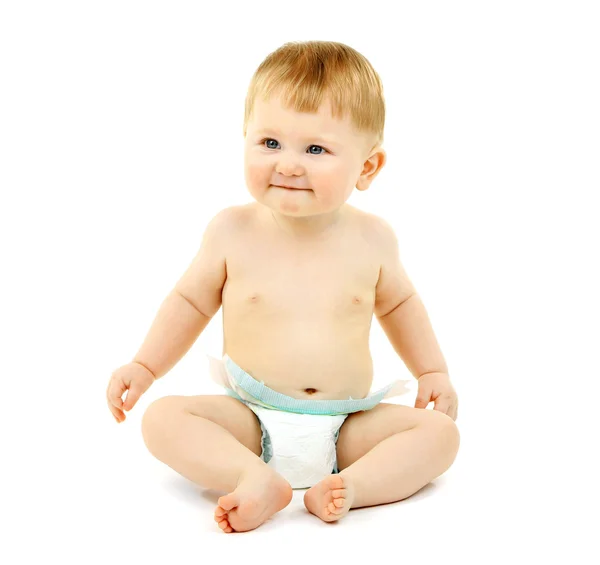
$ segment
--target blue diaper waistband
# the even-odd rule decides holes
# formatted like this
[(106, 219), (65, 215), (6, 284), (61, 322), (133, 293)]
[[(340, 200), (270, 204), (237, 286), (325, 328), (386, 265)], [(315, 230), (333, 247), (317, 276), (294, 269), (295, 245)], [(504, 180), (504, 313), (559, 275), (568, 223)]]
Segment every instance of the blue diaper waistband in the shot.
[[(370, 410), (382, 401), (387, 395), (392, 396), (396, 394), (401, 394), (405, 391), (403, 385), (404, 381), (395, 381), (378, 391), (362, 399), (334, 400), (301, 400), (280, 393), (266, 386), (255, 379), (225, 355), (223, 359), (226, 369), (238, 386), (249, 395), (267, 407), (279, 410), (303, 414), (322, 415), (333, 415), (348, 414), (360, 411)], [(227, 394), (243, 401), (247, 401), (230, 388), (226, 388)], [(390, 393), (394, 387), (401, 388), (402, 392)]]

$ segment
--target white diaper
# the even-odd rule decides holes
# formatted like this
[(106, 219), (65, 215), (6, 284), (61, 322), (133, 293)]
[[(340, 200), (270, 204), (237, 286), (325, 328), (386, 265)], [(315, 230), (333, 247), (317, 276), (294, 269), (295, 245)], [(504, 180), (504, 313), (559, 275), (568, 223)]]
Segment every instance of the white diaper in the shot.
[(337, 472), (336, 443), (340, 427), (348, 415), (322, 415), (300, 414), (265, 408), (248, 402), (244, 402), (258, 417), (262, 432), (262, 459), (288, 481), (293, 489), (309, 488), (331, 474)]

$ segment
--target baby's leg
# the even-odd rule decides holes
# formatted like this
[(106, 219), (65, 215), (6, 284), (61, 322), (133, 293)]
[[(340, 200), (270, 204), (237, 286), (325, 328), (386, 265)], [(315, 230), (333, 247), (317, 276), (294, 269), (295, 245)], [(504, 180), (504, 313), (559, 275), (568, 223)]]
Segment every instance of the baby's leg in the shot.
[(341, 428), (337, 443), (337, 459), (339, 474), (328, 476), (305, 493), (304, 501), (308, 510), (327, 522), (338, 520), (348, 513), (349, 509), (395, 502), (409, 497), (447, 470), (454, 461), (460, 442), (459, 432), (453, 420), (441, 412), (382, 402), (371, 410), (354, 413), (348, 416)]
[(292, 486), (260, 459), (261, 447), (261, 431), (259, 422), (254, 413), (240, 401), (225, 395), (205, 396), (170, 396), (159, 399), (150, 405), (143, 417), (142, 428), (144, 440), (150, 452), (161, 461), (188, 479), (204, 487), (231, 493), (221, 497), (214, 518), (225, 532), (253, 530), (275, 513), (288, 505), (292, 498)]

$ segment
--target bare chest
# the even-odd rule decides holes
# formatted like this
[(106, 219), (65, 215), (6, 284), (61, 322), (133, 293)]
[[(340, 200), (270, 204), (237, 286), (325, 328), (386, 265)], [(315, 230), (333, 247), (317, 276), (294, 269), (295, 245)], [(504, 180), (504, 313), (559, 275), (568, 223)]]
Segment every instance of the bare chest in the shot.
[(223, 294), (223, 308), (236, 309), (240, 314), (255, 312), (263, 316), (276, 315), (280, 317), (289, 314), (300, 320), (309, 318), (313, 320), (326, 317), (372, 315), (375, 298), (375, 291), (379, 270), (375, 261), (371, 259), (368, 250), (355, 242), (335, 240), (321, 246), (299, 246), (266, 241), (258, 236), (244, 243), (233, 257), (227, 259), (227, 282)]

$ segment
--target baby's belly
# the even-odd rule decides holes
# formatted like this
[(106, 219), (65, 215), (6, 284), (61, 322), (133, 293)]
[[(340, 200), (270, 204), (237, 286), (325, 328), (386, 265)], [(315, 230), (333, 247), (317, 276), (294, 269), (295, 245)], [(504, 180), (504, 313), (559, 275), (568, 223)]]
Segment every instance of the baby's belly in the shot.
[(292, 324), (281, 323), (267, 328), (258, 323), (254, 324), (242, 320), (224, 319), (224, 352), (239, 366), (257, 380), (261, 381), (268, 387), (293, 398), (320, 400), (334, 399), (363, 398), (368, 395), (372, 383), (373, 369), (369, 346), (369, 328), (345, 327), (342, 321), (331, 322), (314, 320), (309, 324), (296, 323)]

